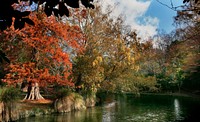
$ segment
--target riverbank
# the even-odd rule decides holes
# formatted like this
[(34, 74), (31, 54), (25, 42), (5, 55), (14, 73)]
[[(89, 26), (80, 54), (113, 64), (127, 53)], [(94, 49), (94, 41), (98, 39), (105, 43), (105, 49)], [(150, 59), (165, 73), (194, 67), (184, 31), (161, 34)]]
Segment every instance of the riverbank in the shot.
[(75, 111), (64, 114), (54, 114), (42, 116), (30, 117), (22, 119), (17, 122), (28, 122), (32, 121), (37, 122), (41, 122), (41, 120), (44, 122), (66, 122), (64, 121), (71, 122), (109, 122), (122, 121), (127, 122), (125, 121), (144, 122), (170, 122), (168, 121), (175, 122), (199, 122), (199, 116), (198, 111), (200, 108), (200, 99), (189, 97), (175, 96), (154, 94), (150, 95), (143, 95), (139, 98), (135, 98), (133, 94), (112, 94), (110, 93), (105, 95), (106, 99), (102, 101), (103, 103), (102, 105), (94, 107), (93, 108), (79, 111)]
[(95, 106), (96, 100), (95, 102), (95, 97), (90, 97), (84, 98), (80, 95), (76, 93), (71, 93), (69, 95), (59, 99), (54, 100), (56, 101), (48, 100), (36, 100), (32, 101), (32, 100), (21, 101), (21, 100), (13, 102), (6, 102), (8, 103), (1, 102), (0, 105), (0, 122), (3, 121), (7, 122), (8, 121), (14, 121), (29, 117), (46, 115), (50, 114), (61, 113), (66, 113), (68, 112), (82, 110), (91, 107)]
[[(67, 96), (53, 101), (51, 100), (33, 101), (29, 100), (23, 101), (17, 101), (13, 103), (0, 103), (0, 121), (14, 121), (29, 117), (49, 115), (54, 114), (61, 113), (65, 113), (74, 111), (78, 111), (87, 109), (87, 108), (95, 106), (96, 102), (96, 98), (84, 98), (78, 94), (76, 93), (71, 93), (71, 94)], [(151, 96), (164, 96), (168, 97), (171, 96), (190, 97), (194, 97), (200, 99), (200, 96), (186, 92), (173, 92), (175, 93), (167, 92), (163, 93), (159, 92), (161, 93), (142, 93), (139, 95)], [(103, 101), (104, 103), (108, 103), (109, 109), (110, 107), (111, 103), (114, 107), (117, 103), (112, 101), (116, 99), (113, 97), (110, 92), (109, 94), (101, 96), (101, 100), (97, 102), (99, 102)], [(134, 94), (132, 93), (111, 93), (114, 94)]]
[(150, 93), (144, 92), (146, 93), (139, 93), (142, 95), (162, 95), (175, 96), (189, 97), (200, 98), (200, 95), (199, 94), (195, 94), (191, 92), (183, 91), (179, 92), (162, 92), (154, 93)]
[(15, 101), (17, 102), (7, 103), (0, 103), (0, 112), (1, 116), (0, 117), (0, 121), (6, 121), (4, 122), (11, 121), (15, 121), (24, 118), (28, 117), (37, 116), (45, 115), (54, 113), (55, 111), (52, 106), (54, 104), (50, 103), (35, 103), (31, 101), (29, 103), (28, 101), (24, 102), (20, 101)]

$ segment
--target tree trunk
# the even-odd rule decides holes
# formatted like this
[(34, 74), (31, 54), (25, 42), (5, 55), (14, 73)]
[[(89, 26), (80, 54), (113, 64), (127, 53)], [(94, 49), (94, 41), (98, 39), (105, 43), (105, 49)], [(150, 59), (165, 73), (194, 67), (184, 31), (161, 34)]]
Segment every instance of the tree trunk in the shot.
[(44, 99), (40, 93), (40, 92), (39, 88), (38, 83), (34, 83), (33, 85), (33, 83), (29, 83), (28, 90), (28, 92), (24, 99), (25, 100), (37, 100)]

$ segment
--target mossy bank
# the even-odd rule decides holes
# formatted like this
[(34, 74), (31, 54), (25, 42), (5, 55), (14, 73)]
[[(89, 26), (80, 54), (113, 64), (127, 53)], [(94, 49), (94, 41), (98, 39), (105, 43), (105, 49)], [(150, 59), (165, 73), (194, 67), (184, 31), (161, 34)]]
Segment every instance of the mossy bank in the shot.
[(62, 113), (80, 110), (87, 109), (88, 107), (92, 107), (95, 106), (96, 101), (96, 97), (94, 96), (87, 97), (83, 97), (80, 95), (76, 93), (70, 93), (70, 94), (66, 96), (51, 102), (46, 103), (42, 103), (31, 101), (19, 101), (5, 102), (1, 102), (0, 105), (0, 122), (15, 121), (24, 118), (34, 116), (40, 116), (50, 114), (58, 113)]

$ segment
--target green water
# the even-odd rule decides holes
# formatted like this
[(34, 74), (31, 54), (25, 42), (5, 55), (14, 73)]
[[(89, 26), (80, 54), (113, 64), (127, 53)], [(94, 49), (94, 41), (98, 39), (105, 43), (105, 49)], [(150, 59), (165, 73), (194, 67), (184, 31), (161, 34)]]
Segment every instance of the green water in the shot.
[(200, 102), (199, 98), (187, 97), (179, 97), (167, 95), (143, 95), (139, 98), (135, 98), (133, 95), (129, 94), (123, 95), (118, 95), (108, 94), (103, 96), (104, 98), (102, 102), (99, 106), (85, 110), (72, 112), (65, 114), (60, 115), (54, 114), (56, 115), (48, 115), (37, 117), (31, 117), (24, 119), (20, 120), (20, 122), (200, 122)]

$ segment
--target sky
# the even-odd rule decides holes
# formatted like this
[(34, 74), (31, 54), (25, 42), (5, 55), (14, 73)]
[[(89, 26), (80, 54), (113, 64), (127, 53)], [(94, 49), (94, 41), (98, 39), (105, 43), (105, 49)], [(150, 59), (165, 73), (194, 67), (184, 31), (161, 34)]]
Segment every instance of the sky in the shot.
[[(122, 13), (126, 16), (126, 24), (131, 25), (132, 29), (135, 29), (138, 35), (143, 39), (148, 39), (148, 37), (156, 35), (158, 31), (156, 30), (161, 30), (167, 33), (171, 32), (171, 31), (176, 28), (173, 25), (173, 18), (176, 14), (176, 11), (173, 10), (159, 3), (155, 0), (104, 0), (103, 5), (104, 6), (109, 5), (107, 4), (114, 5), (117, 1), (118, 5), (115, 10), (114, 8), (113, 16), (117, 16)], [(182, 0), (172, 0), (173, 4), (173, 6), (178, 6), (182, 4)], [(163, 3), (169, 6), (171, 6), (170, 0), (159, 0)]]

